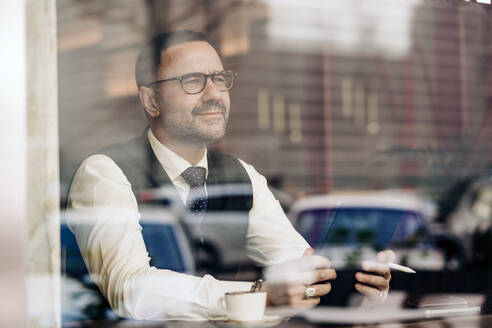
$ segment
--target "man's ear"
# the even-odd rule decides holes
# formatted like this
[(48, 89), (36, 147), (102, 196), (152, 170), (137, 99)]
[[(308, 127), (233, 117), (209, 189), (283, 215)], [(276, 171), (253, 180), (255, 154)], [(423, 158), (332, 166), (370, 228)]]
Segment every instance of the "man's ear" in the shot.
[(139, 89), (139, 97), (140, 101), (148, 115), (153, 118), (157, 118), (160, 114), (160, 111), (158, 106), (157, 105), (156, 96), (156, 92), (151, 88), (145, 86), (141, 86)]

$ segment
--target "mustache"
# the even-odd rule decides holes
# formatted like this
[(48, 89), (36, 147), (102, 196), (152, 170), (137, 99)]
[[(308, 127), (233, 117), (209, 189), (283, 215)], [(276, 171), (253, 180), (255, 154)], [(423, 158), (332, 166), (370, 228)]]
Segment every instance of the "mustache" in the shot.
[(195, 107), (192, 111), (192, 116), (195, 116), (199, 114), (214, 111), (220, 110), (220, 111), (224, 116), (227, 110), (225, 106), (219, 101), (209, 101), (200, 106)]

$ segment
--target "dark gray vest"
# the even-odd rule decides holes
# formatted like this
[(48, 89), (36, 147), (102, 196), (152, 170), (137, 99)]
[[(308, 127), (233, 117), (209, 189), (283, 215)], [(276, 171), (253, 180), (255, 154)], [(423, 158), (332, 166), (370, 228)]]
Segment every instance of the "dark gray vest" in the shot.
[[(245, 245), (246, 241), (248, 215), (253, 203), (252, 185), (248, 175), (241, 163), (234, 156), (208, 151), (207, 156), (208, 163), (207, 190), (209, 195), (207, 212), (201, 226), (201, 231), (206, 232), (206, 235), (214, 235), (214, 238), (220, 238), (221, 231), (217, 231), (216, 225), (213, 232), (207, 221), (208, 216), (221, 212), (235, 212), (234, 218), (238, 220), (238, 213), (244, 213), (239, 217), (247, 223), (239, 226), (243, 230), (234, 235), (241, 239), (240, 244)], [(167, 186), (176, 193), (174, 199), (180, 199), (175, 188), (167, 174), (162, 168), (152, 149), (145, 132), (143, 136), (133, 139), (126, 143), (109, 146), (99, 152), (108, 156), (119, 166), (127, 178), (138, 201), (140, 193), (143, 191)], [(196, 242), (192, 239), (192, 244), (202, 248), (207, 246)], [(149, 252), (149, 256), (152, 260), (151, 247), (147, 247)], [(197, 270), (203, 269), (198, 261)], [(213, 271), (221, 268), (205, 268)], [(189, 227), (184, 226), (185, 231), (190, 231)], [(190, 239), (196, 237), (189, 234)], [(238, 193), (238, 187), (242, 190)]]

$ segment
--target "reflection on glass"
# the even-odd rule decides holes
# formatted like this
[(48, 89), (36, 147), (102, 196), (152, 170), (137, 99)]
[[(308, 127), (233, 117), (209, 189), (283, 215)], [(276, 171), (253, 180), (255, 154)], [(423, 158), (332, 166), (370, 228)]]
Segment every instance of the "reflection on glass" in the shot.
[[(134, 79), (135, 60), (143, 43), (157, 33), (171, 29), (186, 28), (205, 32), (219, 50), (224, 68), (239, 72), (230, 93), (231, 113), (226, 137), (210, 145), (209, 149), (232, 154), (252, 164), (271, 184), (272, 190), (284, 209), (294, 208), (290, 215), (293, 225), (319, 253), (328, 257), (336, 269), (357, 268), (364, 259), (375, 258), (377, 251), (389, 247), (394, 248), (398, 262), (416, 268), (419, 273), (412, 280), (394, 274), (395, 291), (417, 290), (421, 292), (453, 291), (483, 293), (490, 289), (490, 242), (491, 197), (490, 186), (476, 183), (490, 178), (492, 133), (491, 78), (490, 6), (471, 2), (405, 0), (335, 1), (312, 0), (213, 1), (154, 1), (121, 3), (117, 8), (71, 0), (57, 1), (59, 44), (60, 165), (63, 209), (73, 173), (83, 159), (107, 146), (124, 142), (141, 135), (147, 123), (140, 104)], [(211, 273), (217, 278), (238, 279), (237, 267), (241, 266), (244, 280), (253, 281), (263, 270), (254, 265), (262, 254), (248, 258), (241, 253), (244, 241), (236, 232), (248, 230), (248, 222), (235, 219), (237, 213), (210, 213), (207, 232), (201, 232), (165, 188), (149, 188), (138, 194), (140, 225), (152, 266), (197, 275)], [(70, 298), (64, 299), (63, 310), (66, 322), (99, 317), (114, 317), (93, 281), (96, 277), (89, 278), (75, 240), (63, 222), (61, 227), (63, 275)], [(340, 191), (357, 194), (362, 190), (385, 190), (398, 199), (401, 188), (424, 199), (419, 209), (376, 207), (373, 200), (356, 208), (320, 203), (296, 213), (296, 205), (313, 197), (335, 194)], [(232, 203), (242, 198), (241, 192), (227, 189), (225, 193)], [(209, 201), (221, 202), (221, 192), (208, 188)], [(78, 313), (72, 304), (82, 304)]]

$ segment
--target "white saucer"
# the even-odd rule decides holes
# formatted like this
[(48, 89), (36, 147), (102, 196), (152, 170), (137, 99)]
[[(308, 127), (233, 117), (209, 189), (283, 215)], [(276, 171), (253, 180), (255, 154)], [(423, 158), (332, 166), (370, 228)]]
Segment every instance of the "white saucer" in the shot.
[(272, 327), (278, 325), (285, 318), (277, 315), (265, 315), (262, 320), (250, 321), (241, 321), (231, 320), (225, 317), (218, 317), (208, 320), (215, 325), (222, 328), (241, 328), (239, 327), (248, 328), (263, 328)]

